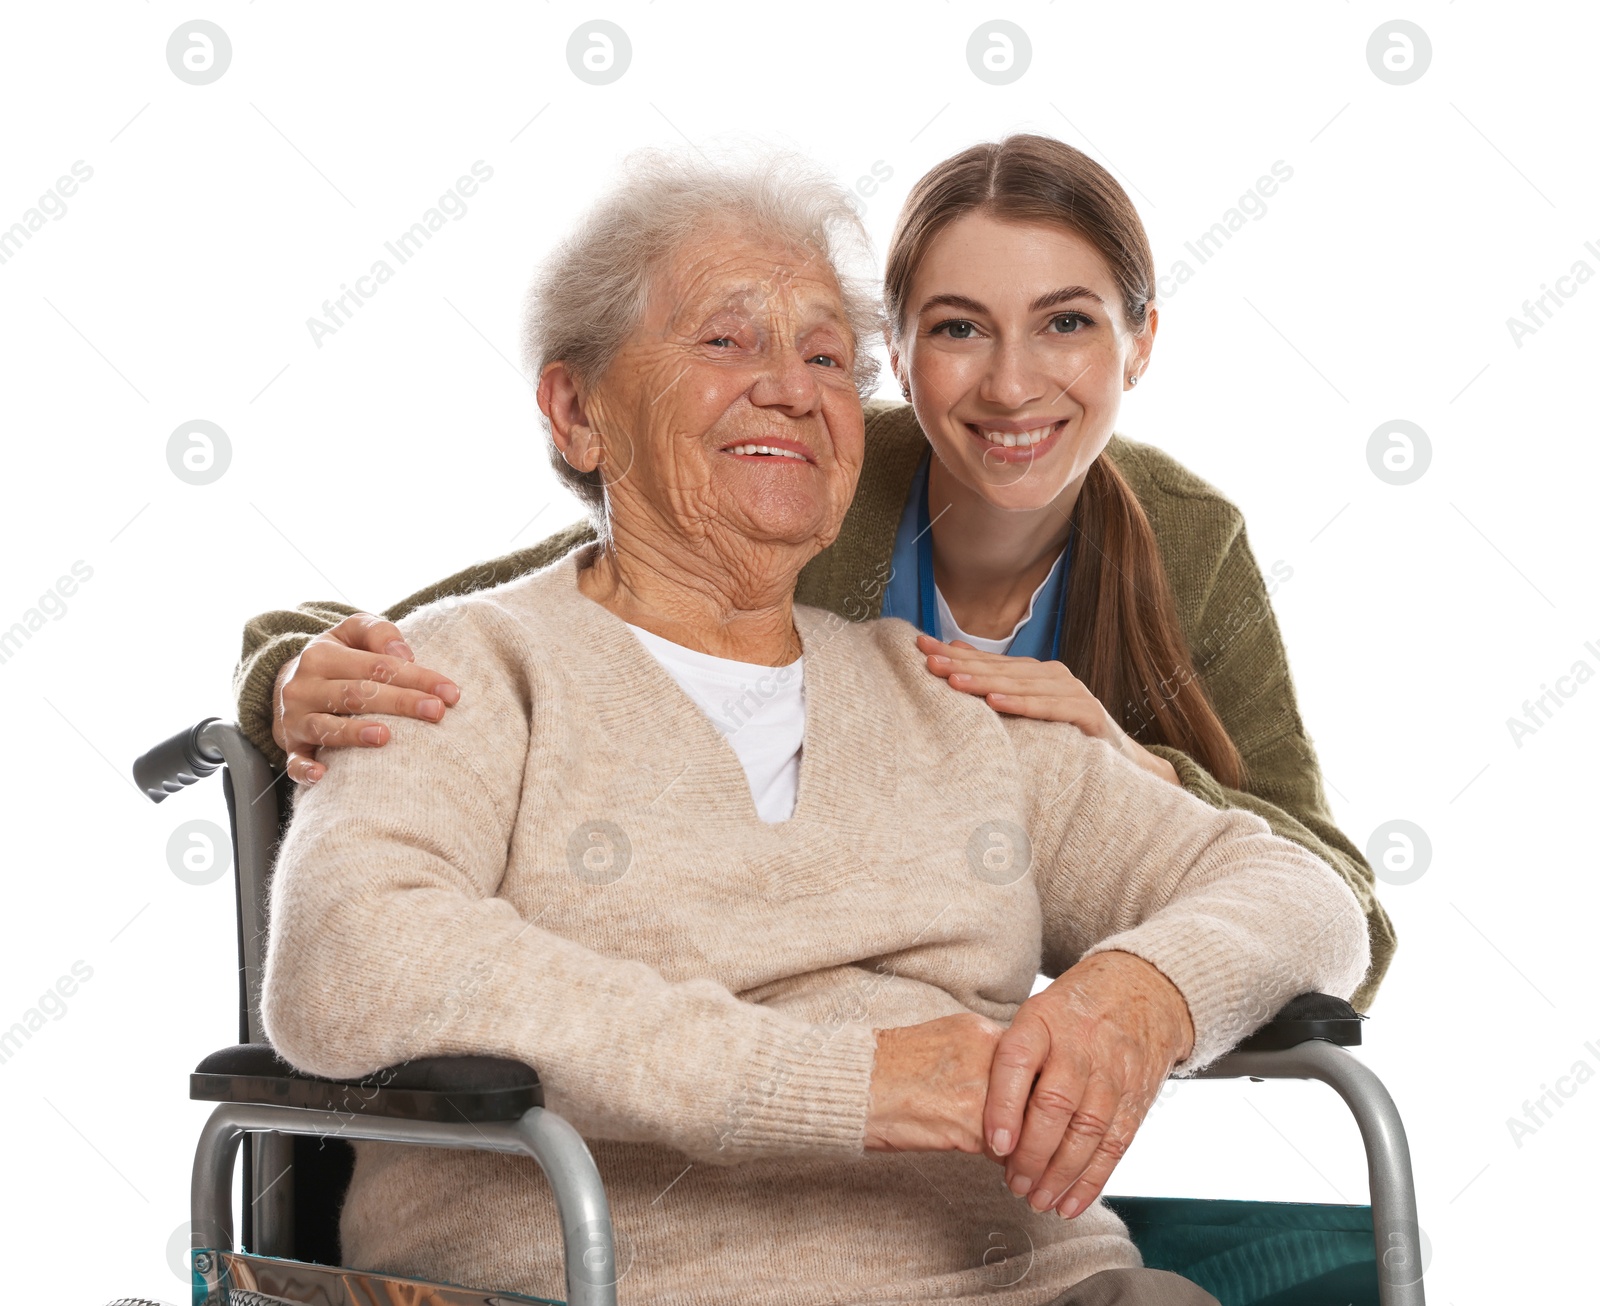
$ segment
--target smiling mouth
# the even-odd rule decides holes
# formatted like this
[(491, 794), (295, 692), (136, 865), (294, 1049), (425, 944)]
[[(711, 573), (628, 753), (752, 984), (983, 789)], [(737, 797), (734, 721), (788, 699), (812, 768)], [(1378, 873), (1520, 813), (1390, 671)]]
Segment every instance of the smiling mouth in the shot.
[(991, 448), (1020, 449), (1025, 451), (1033, 449), (1060, 433), (1066, 424), (1067, 418), (1030, 429), (1002, 431), (967, 422), (967, 428), (972, 435)]
[(806, 450), (797, 444), (786, 442), (747, 442), (723, 447), (722, 452), (742, 457), (773, 459), (809, 464), (815, 461)]

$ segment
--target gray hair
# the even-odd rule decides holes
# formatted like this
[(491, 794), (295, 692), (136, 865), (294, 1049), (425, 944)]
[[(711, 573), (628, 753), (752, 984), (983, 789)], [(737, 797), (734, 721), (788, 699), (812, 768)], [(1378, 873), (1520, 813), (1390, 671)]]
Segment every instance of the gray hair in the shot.
[[(673, 253), (705, 233), (709, 221), (729, 221), (754, 235), (825, 255), (839, 283), (847, 319), (855, 337), (855, 383), (864, 400), (875, 387), (879, 364), (871, 349), (883, 322), (870, 242), (849, 193), (813, 163), (792, 153), (768, 152), (755, 159), (709, 162), (705, 158), (651, 150), (628, 156), (621, 182), (594, 206), (542, 266), (528, 290), (524, 311), (523, 362), (535, 379), (551, 361), (565, 361), (580, 385), (594, 385), (604, 374), (644, 316), (654, 274)], [(552, 467), (600, 523), (604, 512), (604, 490), (599, 470), (584, 474), (568, 464), (550, 440)]]

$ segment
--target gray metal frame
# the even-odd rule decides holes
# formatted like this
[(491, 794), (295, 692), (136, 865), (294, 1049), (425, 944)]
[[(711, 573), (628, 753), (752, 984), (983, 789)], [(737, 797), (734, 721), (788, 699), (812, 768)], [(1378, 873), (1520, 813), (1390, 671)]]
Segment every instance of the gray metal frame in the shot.
[[(273, 772), (265, 759), (237, 725), (213, 719), (198, 732), (197, 745), (226, 766), (227, 781), (232, 786), (234, 839), (237, 850), (236, 883), (244, 948), (243, 962), (246, 998), (246, 1026), (250, 1043), (268, 1043), (261, 1024), (261, 990), (267, 935), (268, 907), (268, 875), (279, 839), (280, 817)], [(255, 1180), (252, 1217), (253, 1249), (272, 1256), (286, 1256), (293, 1245), (294, 1184), (277, 1182), (293, 1167), (293, 1140), (283, 1133), (258, 1133), (251, 1136), (251, 1172)]]
[(267, 934), (267, 874), (278, 843), (280, 817), (273, 774), (267, 762), (238, 726), (214, 719), (201, 729), (197, 742), (215, 760), (225, 764), (234, 795), (234, 836), (238, 851), (236, 872), (245, 944), (244, 964), (247, 1000), (247, 1025), (250, 1043), (267, 1043), (260, 1021), (261, 982)]
[(429, 1146), (524, 1154), (538, 1162), (551, 1184), (563, 1228), (567, 1306), (615, 1306), (617, 1272), (612, 1222), (600, 1174), (582, 1137), (567, 1121), (543, 1108), (533, 1107), (517, 1121), (500, 1123), (447, 1123), (353, 1116), (347, 1113), (227, 1102), (216, 1106), (202, 1131), (195, 1155), (191, 1193), (191, 1246), (196, 1250), (232, 1250), (232, 1175), (239, 1142), (245, 1132), (276, 1131), (278, 1135), (329, 1135)]
[(1312, 1040), (1287, 1049), (1263, 1052), (1235, 1051), (1195, 1076), (1204, 1079), (1244, 1078), (1317, 1080), (1334, 1088), (1358, 1122), (1367, 1160), (1381, 1306), (1424, 1306), (1423, 1270), (1413, 1174), (1406, 1132), (1394, 1101), (1377, 1075), (1346, 1049), (1324, 1041)]
[[(570, 1124), (540, 1107), (516, 1122), (503, 1124), (450, 1124), (371, 1118), (285, 1107), (221, 1104), (214, 1111), (197, 1147), (193, 1186), (194, 1247), (232, 1249), (231, 1176), (238, 1140), (248, 1131), (254, 1150), (256, 1249), (264, 1255), (287, 1255), (293, 1239), (293, 1185), (277, 1182), (292, 1168), (292, 1134), (327, 1135), (455, 1148), (479, 1148), (532, 1155), (551, 1182), (563, 1223), (569, 1306), (613, 1306), (615, 1299), (613, 1231), (600, 1177), (586, 1146)], [(1420, 1238), (1411, 1161), (1405, 1130), (1391, 1096), (1375, 1073), (1342, 1047), (1314, 1040), (1283, 1051), (1230, 1053), (1196, 1078), (1311, 1079), (1328, 1084), (1341, 1096), (1358, 1123), (1366, 1152), (1381, 1306), (1424, 1306)], [(260, 994), (267, 925), (267, 874), (278, 843), (279, 815), (272, 771), (238, 726), (215, 719), (199, 732), (198, 743), (216, 760), (226, 765), (233, 790), (238, 883), (244, 932), (248, 1030), (251, 1042), (267, 1042), (260, 1025)]]

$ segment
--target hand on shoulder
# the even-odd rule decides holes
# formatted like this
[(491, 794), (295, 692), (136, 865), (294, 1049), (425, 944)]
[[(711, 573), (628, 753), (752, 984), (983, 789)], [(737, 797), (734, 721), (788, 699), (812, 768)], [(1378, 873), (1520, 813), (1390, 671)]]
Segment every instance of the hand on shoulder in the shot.
[(1130, 737), (1084, 684), (1063, 663), (980, 651), (963, 641), (945, 643), (925, 634), (916, 636), (917, 647), (926, 657), (929, 672), (946, 680), (951, 689), (979, 697), (997, 712), (1071, 724), (1087, 735), (1103, 740), (1136, 764), (1172, 784), (1180, 784), (1177, 772), (1166, 760), (1150, 753)]
[(404, 716), (436, 723), (460, 698), (460, 690), (447, 676), (418, 664), (397, 625), (368, 613), (350, 616), (314, 639), (279, 671), (273, 695), (273, 737), (288, 756), (287, 773), (298, 783), (311, 784), (322, 778), (326, 768), (316, 755), (321, 748), (381, 747), (391, 738), (388, 726), (362, 716), (367, 713)]

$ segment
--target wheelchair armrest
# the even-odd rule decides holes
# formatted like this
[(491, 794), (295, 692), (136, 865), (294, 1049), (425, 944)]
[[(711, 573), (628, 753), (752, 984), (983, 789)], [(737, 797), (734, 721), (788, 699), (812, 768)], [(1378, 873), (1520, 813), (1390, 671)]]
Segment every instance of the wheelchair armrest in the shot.
[(1251, 1052), (1283, 1050), (1314, 1039), (1320, 1039), (1343, 1047), (1358, 1046), (1362, 1043), (1361, 1022), (1365, 1019), (1346, 1000), (1320, 993), (1304, 993), (1290, 1000), (1271, 1021), (1240, 1042), (1235, 1050)]
[(517, 1060), (487, 1056), (428, 1057), (381, 1070), (358, 1080), (323, 1079), (303, 1074), (281, 1059), (269, 1044), (234, 1044), (203, 1058), (191, 1076), (190, 1097), (194, 1100), (296, 1107), (398, 1119), (454, 1123), (518, 1121), (530, 1108), (544, 1106), (542, 1087), (535, 1069)]

